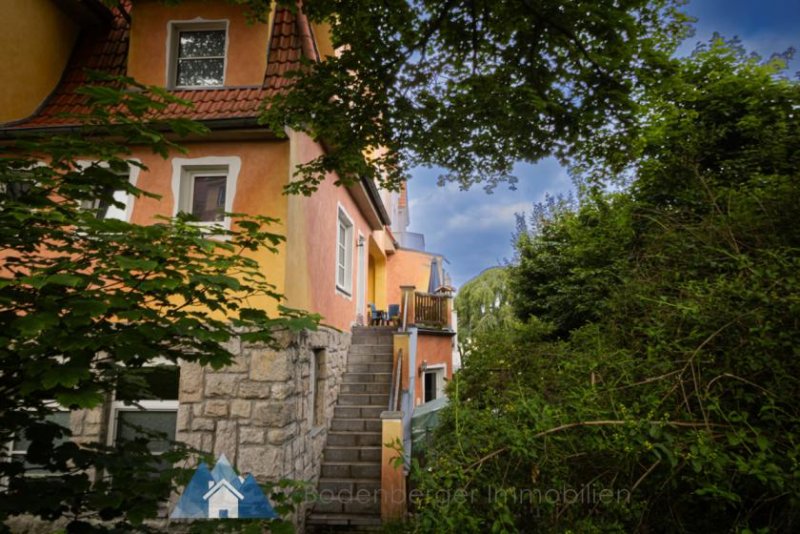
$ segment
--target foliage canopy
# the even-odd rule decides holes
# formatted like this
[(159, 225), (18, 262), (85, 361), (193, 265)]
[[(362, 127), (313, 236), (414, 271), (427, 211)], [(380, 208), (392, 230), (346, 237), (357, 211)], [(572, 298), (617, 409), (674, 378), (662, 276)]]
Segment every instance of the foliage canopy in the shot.
[(441, 179), (455, 181), (465, 188), (480, 182), (490, 189), (503, 180), (513, 182), (512, 167), (518, 161), (534, 162), (551, 155), (569, 158), (600, 131), (632, 132), (636, 124), (637, 108), (634, 97), (647, 85), (670, 70), (669, 54), (687, 31), (687, 18), (678, 11), (682, 0), (626, 0), (618, 2), (543, 0), (459, 0), (413, 1), (317, 0), (301, 4), (310, 20), (330, 26), (336, 56), (317, 63), (308, 63), (297, 75), (291, 92), (272, 99), (263, 119), (278, 133), (288, 126), (329, 144), (330, 151), (301, 168), (302, 178), (292, 185), (292, 191), (311, 192), (328, 171), (336, 171), (341, 181), (363, 176), (376, 179), (388, 187), (398, 187), (411, 165), (435, 166), (445, 169)]
[[(178, 469), (161, 469), (191, 452), (178, 444), (161, 458), (149, 452), (148, 435), (108, 447), (99, 443), (78, 444), (68, 439), (70, 430), (51, 421), (55, 411), (94, 408), (115, 393), (120, 398), (155, 399), (143, 368), (156, 363), (196, 362), (218, 368), (232, 362), (228, 342), (234, 336), (270, 344), (274, 329), (314, 327), (317, 317), (279, 306), (280, 316), (271, 317), (262, 309), (248, 306), (248, 296), (265, 295), (279, 303), (281, 298), (251, 253), (258, 249), (274, 251), (284, 238), (268, 230), (274, 219), (233, 214), (233, 229), (214, 228), (212, 233), (183, 216), (146, 226), (101, 217), (92, 205), (120, 205), (116, 191), (136, 197), (149, 195), (128, 181), (128, 168), (144, 166), (131, 157), (131, 146), (148, 147), (163, 156), (182, 149), (169, 139), (171, 134), (203, 133), (204, 127), (180, 119), (163, 123), (152, 116), (170, 104), (183, 104), (161, 89), (140, 85), (129, 79), (118, 79), (118, 87), (86, 87), (80, 91), (91, 99), (92, 114), (80, 118), (83, 125), (77, 133), (17, 139), (6, 143), (0, 162), (0, 394), (0, 443), (26, 438), (29, 444), (24, 459), (3, 450), (0, 465), (0, 525), (8, 516), (29, 513), (48, 520), (66, 518), (68, 531), (143, 528), (143, 520), (154, 515), (173, 488)], [(29, 476), (32, 469), (49, 476)]]
[(503, 267), (493, 267), (486, 270), (466, 283), (460, 288), (455, 300), (454, 305), (458, 315), (458, 328), (460, 339), (464, 341), (477, 334), (508, 326), (514, 319), (508, 293), (508, 270)]
[[(678, 74), (649, 96), (646, 122), (631, 188), (626, 192), (586, 194), (577, 210), (556, 210), (536, 233), (523, 235), (517, 244), (519, 259), (511, 274), (516, 313), (526, 324), (478, 336), (449, 391), (452, 401), (425, 467), (414, 475), (424, 497), (417, 502), (416, 528), (420, 531), (525, 531), (780, 532), (796, 531), (800, 518), (799, 362), (800, 268), (800, 174), (796, 147), (800, 145), (800, 84), (780, 78), (781, 62), (762, 63), (717, 40), (680, 63)], [(472, 499), (441, 499), (438, 491), (466, 489)]]

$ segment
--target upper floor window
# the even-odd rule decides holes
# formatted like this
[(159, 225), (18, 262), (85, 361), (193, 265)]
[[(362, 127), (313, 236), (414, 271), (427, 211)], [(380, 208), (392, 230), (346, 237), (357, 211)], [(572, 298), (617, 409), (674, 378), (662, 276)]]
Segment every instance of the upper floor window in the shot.
[(222, 22), (187, 23), (173, 24), (172, 29), (171, 58), (169, 78), (172, 86), (185, 88), (202, 87), (216, 87), (224, 85), (224, 75), (225, 69), (227, 36), (226, 23)]
[[(109, 187), (104, 190), (102, 197), (87, 199), (81, 201), (80, 205), (82, 209), (92, 212), (100, 220), (114, 219), (124, 221), (129, 221), (131, 217), (134, 199), (126, 190)], [(79, 161), (79, 166), (83, 168), (87, 176), (94, 176), (98, 178), (109, 179), (99, 173), (111, 173), (122, 181), (126, 181), (135, 186), (137, 182), (140, 167), (132, 164), (124, 171), (111, 170), (105, 162)]]
[(238, 175), (241, 167), (241, 159), (236, 156), (223, 157), (217, 156), (196, 158), (173, 158), (172, 190), (175, 201), (173, 215), (183, 213), (192, 215), (197, 224), (201, 226), (230, 228), (231, 220), (229, 214), (233, 209)]
[(336, 285), (338, 290), (350, 296), (352, 290), (352, 268), (353, 222), (343, 208), (339, 206), (337, 238)]
[(226, 189), (229, 170), (225, 167), (210, 167), (208, 168), (184, 168), (183, 179), (181, 184), (180, 211), (190, 214), (200, 222), (207, 223), (216, 223), (224, 221), (226, 202)]

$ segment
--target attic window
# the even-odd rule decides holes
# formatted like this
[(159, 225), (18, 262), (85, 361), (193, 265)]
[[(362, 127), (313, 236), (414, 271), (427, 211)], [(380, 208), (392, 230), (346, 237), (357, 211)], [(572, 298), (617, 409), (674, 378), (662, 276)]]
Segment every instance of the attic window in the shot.
[(186, 88), (203, 87), (218, 87), (224, 85), (224, 79), (227, 37), (226, 22), (174, 24), (172, 28), (172, 56), (170, 79), (174, 87)]

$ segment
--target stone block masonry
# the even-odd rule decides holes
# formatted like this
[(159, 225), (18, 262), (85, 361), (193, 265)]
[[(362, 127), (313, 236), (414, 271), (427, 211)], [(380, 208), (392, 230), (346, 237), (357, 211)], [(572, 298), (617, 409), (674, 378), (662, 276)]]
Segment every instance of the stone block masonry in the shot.
[(233, 365), (218, 370), (187, 363), (181, 365), (176, 439), (218, 457), (223, 452), (242, 474), (252, 473), (259, 482), (276, 481), (285, 478), (305, 481), (315, 484), (319, 476), (323, 450), (346, 365), (352, 334), (321, 326), (318, 331), (277, 332), (278, 348), (236, 341), (228, 348), (236, 355)]
[[(179, 400), (176, 427), (176, 439), (216, 457), (224, 453), (241, 474), (252, 473), (259, 483), (290, 479), (309, 482), (311, 488), (316, 486), (320, 476), (324, 448), (347, 363), (352, 334), (321, 326), (317, 331), (276, 332), (277, 347), (231, 340), (226, 348), (236, 356), (231, 365), (218, 370), (189, 363), (180, 364)], [(80, 444), (111, 443), (110, 395), (104, 404), (93, 409), (72, 411), (70, 418), (72, 439)], [(64, 522), (51, 522), (20, 515), (5, 522), (12, 532), (43, 533), (62, 529)], [(174, 495), (171, 503), (164, 503), (160, 519), (152, 522), (152, 527), (181, 532), (181, 525), (167, 522), (166, 516), (178, 497)], [(302, 533), (307, 503), (290, 518)]]

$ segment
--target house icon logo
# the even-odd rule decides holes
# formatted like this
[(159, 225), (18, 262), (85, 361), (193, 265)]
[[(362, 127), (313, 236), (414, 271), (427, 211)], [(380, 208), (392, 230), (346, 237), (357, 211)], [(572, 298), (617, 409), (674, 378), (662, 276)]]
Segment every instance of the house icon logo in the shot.
[(169, 518), (173, 519), (273, 519), (278, 517), (254, 477), (249, 474), (245, 477), (239, 476), (223, 453), (211, 471), (205, 463), (201, 463), (181, 496)]

